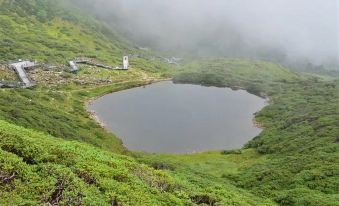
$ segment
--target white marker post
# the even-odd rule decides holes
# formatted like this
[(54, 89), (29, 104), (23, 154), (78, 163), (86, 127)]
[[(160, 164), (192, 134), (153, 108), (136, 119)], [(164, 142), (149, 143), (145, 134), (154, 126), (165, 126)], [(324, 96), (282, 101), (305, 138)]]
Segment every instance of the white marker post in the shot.
[(128, 70), (129, 65), (129, 61), (128, 56), (124, 56), (123, 59), (123, 69)]

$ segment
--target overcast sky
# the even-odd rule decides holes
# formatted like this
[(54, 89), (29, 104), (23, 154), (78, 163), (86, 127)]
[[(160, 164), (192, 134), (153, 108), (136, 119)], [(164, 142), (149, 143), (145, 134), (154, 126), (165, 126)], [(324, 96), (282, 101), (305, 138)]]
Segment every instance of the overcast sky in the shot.
[(143, 46), (151, 46), (164, 49), (194, 51), (202, 54), (207, 53), (213, 53), (231, 56), (255, 56), (260, 53), (275, 53), (285, 55), (287, 59), (306, 58), (315, 63), (336, 59), (339, 55), (338, 26), (338, 0), (96, 0), (96, 5), (90, 4), (92, 11), (96, 11), (98, 16), (117, 26), (128, 36)]

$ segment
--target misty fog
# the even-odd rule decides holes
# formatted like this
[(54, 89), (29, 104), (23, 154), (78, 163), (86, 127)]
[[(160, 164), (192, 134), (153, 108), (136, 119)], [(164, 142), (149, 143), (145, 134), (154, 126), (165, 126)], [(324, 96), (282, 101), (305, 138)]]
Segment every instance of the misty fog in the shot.
[(294, 63), (319, 65), (323, 64), (330, 69), (338, 69), (338, 58), (339, 52), (338, 29), (339, 25), (338, 14), (339, 7), (337, 0), (187, 0), (183, 1), (177, 0), (73, 0), (78, 2), (81, 6), (86, 7), (99, 18), (103, 19), (111, 26), (142, 47), (148, 47), (171, 52), (178, 55), (187, 55), (203, 57), (210, 56), (251, 57), (276, 61), (282, 63)]

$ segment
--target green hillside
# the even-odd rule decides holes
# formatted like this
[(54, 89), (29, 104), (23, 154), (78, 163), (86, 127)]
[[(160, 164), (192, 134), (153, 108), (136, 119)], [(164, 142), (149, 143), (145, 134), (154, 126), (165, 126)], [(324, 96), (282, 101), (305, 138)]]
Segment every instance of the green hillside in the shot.
[[(34, 59), (57, 66), (51, 70), (43, 65), (27, 73), (38, 85), (30, 89), (0, 89), (0, 205), (129, 205), (133, 206), (154, 205), (240, 205), (263, 205), (338, 206), (339, 198), (339, 80), (295, 73), (281, 66), (268, 62), (243, 59), (208, 59), (198, 60), (179, 67), (174, 67), (150, 58), (156, 54), (135, 49), (132, 44), (66, 0), (59, 1), (45, 0), (0, 0), (0, 63), (16, 59)], [(100, 126), (85, 108), (89, 101), (105, 94), (170, 78), (175, 82), (244, 89), (249, 92), (269, 99), (269, 105), (256, 114), (256, 122), (265, 129), (242, 149), (229, 151), (213, 151), (199, 154), (175, 155), (137, 153), (126, 149), (118, 138)], [(119, 64), (124, 53), (137, 54), (131, 61), (131, 68), (127, 71), (114, 71), (87, 65), (80, 65), (80, 71), (76, 74), (67, 72), (64, 65), (66, 61), (78, 56), (90, 56), (112, 66)], [(0, 64), (0, 79), (15, 80), (17, 76)]]
[[(131, 68), (129, 72), (121, 71), (104, 70), (87, 66), (81, 66), (81, 70), (77, 75), (65, 71), (66, 62), (78, 56), (86, 56), (95, 58), (113, 67), (121, 64), (122, 54), (137, 52), (146, 56), (151, 54), (145, 54), (134, 50), (131, 44), (110, 30), (90, 16), (72, 6), (71, 2), (65, 1), (33, 0), (29, 1), (12, 1), (2, 0), (0, 4), (0, 63), (18, 59), (37, 59), (41, 64), (55, 65), (56, 69), (48, 69), (45, 65), (29, 72), (30, 78), (39, 84), (32, 90), (19, 89), (15, 90), (0, 90), (0, 119), (62, 138), (84, 141), (107, 149), (112, 151), (121, 152), (125, 151), (120, 140), (99, 126), (90, 116), (84, 106), (86, 102), (95, 97), (114, 91), (145, 84), (144, 75), (151, 79), (160, 78), (160, 74), (156, 74), (152, 71), (164, 71), (169, 66), (157, 61), (150, 61), (140, 58), (131, 59)], [(16, 74), (0, 64), (0, 80), (17, 81)]]
[[(222, 188), (215, 185), (208, 190), (185, 181), (179, 181), (179, 178), (161, 170), (156, 170), (139, 163), (129, 157), (111, 153), (79, 142), (66, 141), (4, 122), (0, 120), (0, 205), (32, 205), (41, 204), (64, 205), (181, 205), (192, 205), (201, 201), (213, 204), (217, 201), (224, 205), (255, 205), (259, 204), (266, 205), (274, 205), (270, 201), (259, 198), (230, 184)], [(217, 194), (216, 187), (219, 190)]]
[[(224, 179), (230, 180), (236, 185), (242, 188), (247, 189), (258, 195), (271, 198), (281, 205), (339, 205), (339, 199), (339, 121), (339, 80), (326, 81), (313, 77), (304, 77), (290, 72), (280, 66), (270, 63), (247, 60), (235, 59), (231, 60), (209, 60), (191, 64), (184, 67), (174, 79), (178, 82), (218, 86), (228, 86), (242, 88), (256, 94), (269, 97), (270, 105), (266, 107), (256, 115), (256, 121), (265, 128), (263, 132), (245, 146), (251, 150), (225, 151), (225, 154), (238, 154), (224, 157), (215, 154), (197, 155), (190, 158), (185, 157), (187, 164), (182, 168), (193, 168), (197, 170), (201, 170), (201, 174), (210, 173), (218, 178), (218, 182)], [(254, 149), (259, 156), (255, 159), (252, 155), (249, 162), (248, 153)], [(195, 167), (195, 161), (199, 164), (209, 164), (205, 167)], [(161, 161), (163, 157), (154, 155), (154, 161)], [(230, 168), (230, 163), (236, 162), (235, 170)], [(182, 164), (182, 157), (174, 158)], [(167, 156), (164, 162), (170, 161)], [(188, 171), (184, 169), (184, 174)]]
[(66, 1), (30, 0), (24, 1), (0, 0), (0, 59), (4, 61), (19, 59), (33, 59), (41, 61), (54, 62), (62, 63), (74, 57), (82, 55), (96, 57), (109, 63), (114, 63), (119, 62), (123, 52), (130, 52), (131, 47), (128, 43), (108, 29), (102, 24), (90, 17), (85, 15)]

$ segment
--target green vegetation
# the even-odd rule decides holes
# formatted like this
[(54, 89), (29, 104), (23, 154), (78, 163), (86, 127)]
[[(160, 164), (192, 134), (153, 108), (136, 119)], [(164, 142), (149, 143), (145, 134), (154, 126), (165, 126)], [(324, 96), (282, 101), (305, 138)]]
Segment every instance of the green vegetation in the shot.
[[(35, 79), (39, 86), (31, 90), (23, 89), (4, 89), (0, 90), (0, 119), (28, 128), (34, 129), (58, 137), (62, 138), (82, 141), (113, 151), (121, 153), (125, 151), (120, 140), (105, 130), (96, 122), (91, 117), (85, 107), (88, 101), (99, 96), (116, 91), (146, 84), (150, 81), (161, 78), (159, 74), (143, 71), (139, 69), (131, 68), (128, 72), (124, 71), (105, 70), (86, 66), (82, 66), (78, 75), (67, 73), (70, 76), (65, 76), (57, 70), (53, 71), (36, 70), (34, 76), (39, 78)], [(148, 79), (144, 79), (146, 75)]]
[[(257, 94), (264, 94), (270, 96), (270, 104), (257, 114), (256, 121), (265, 128), (263, 132), (247, 144), (245, 148), (254, 148), (258, 156), (256, 160), (256, 155), (251, 156), (252, 161), (248, 162), (248, 152), (244, 151), (239, 154), (228, 154), (233, 152), (223, 152), (223, 154), (202, 154), (189, 156), (185, 161), (182, 157), (170, 156), (174, 165), (182, 165), (181, 170), (173, 172), (190, 176), (191, 172), (189, 168), (195, 171), (200, 176), (208, 174), (213, 177), (218, 177), (217, 182), (228, 180), (237, 186), (248, 190), (257, 195), (270, 198), (281, 205), (338, 205), (339, 199), (338, 193), (339, 189), (339, 146), (338, 142), (339, 128), (339, 80), (325, 81), (312, 77), (308, 78), (300, 76), (280, 67), (270, 63), (239, 59), (227, 60), (220, 59), (193, 63), (184, 67), (174, 79), (176, 82), (220, 86), (236, 86)], [(168, 157), (155, 155), (147, 158), (147, 162), (170, 162)], [(229, 165), (236, 161), (236, 167)]]
[(57, 1), (36, 0), (20, 1), (0, 0), (0, 59), (5, 61), (19, 59), (35, 59), (40, 61), (55, 62), (63, 63), (72, 58), (82, 55), (96, 57), (109, 63), (115, 63), (120, 62), (120, 56), (123, 51), (129, 52), (129, 45), (119, 37), (98, 22), (91, 18), (84, 15), (66, 1)]
[[(230, 87), (236, 89), (245, 89), (249, 92), (261, 96), (267, 95), (271, 96), (272, 92), (276, 91), (277, 88), (285, 83), (296, 82), (303, 78), (295, 73), (294, 73), (283, 67), (269, 62), (264, 62), (239, 59), (230, 59), (226, 60), (222, 59), (207, 59), (203, 61), (194, 62), (185, 66), (174, 78), (174, 82), (201, 84), (207, 86)], [(265, 94), (261, 93), (265, 91)]]
[[(43, 66), (33, 71), (29, 71), (29, 75), (32, 80), (38, 83), (38, 87), (31, 90), (20, 89), (16, 90), (8, 89), (0, 90), (0, 119), (28, 128), (34, 129), (61, 138), (83, 141), (116, 152), (125, 152), (120, 140), (105, 130), (91, 118), (84, 106), (90, 99), (115, 91), (146, 84), (151, 81), (166, 76), (164, 72), (160, 73), (153, 73), (157, 69), (164, 71), (168, 66), (160, 62), (153, 62), (135, 58), (131, 59), (131, 69), (127, 71), (116, 71), (100, 69), (82, 65), (79, 74), (73, 74), (66, 72), (64, 66), (58, 64), (82, 55), (94, 57), (110, 65), (121, 64), (121, 59), (124, 52), (134, 52), (129, 43), (116, 35), (102, 24), (73, 7), (68, 1), (47, 1), (43, 0), (21, 1), (13, 1), (1, 0), (0, 5), (0, 62), (5, 62), (11, 59), (22, 59), (29, 58), (56, 64), (58, 68), (48, 69)], [(0, 65), (0, 77), (8, 81), (18, 81), (14, 72)], [(37, 13), (46, 12), (46, 18), (41, 19)], [(62, 33), (67, 30), (67, 35)]]
[(163, 172), (153, 170), (143, 165), (138, 164), (130, 158), (103, 151), (78, 142), (67, 142), (30, 130), (25, 129), (0, 121), (0, 133), (1, 137), (0, 150), (0, 205), (33, 205), (47, 203), (54, 205), (164, 205), (182, 205), (189, 200), (179, 196), (185, 194), (180, 190), (181, 186)]
[[(89, 66), (82, 66), (78, 74), (66, 73), (62, 65), (54, 69), (40, 68), (29, 72), (30, 77), (39, 84), (33, 89), (0, 89), (0, 205), (220, 205), (294, 205), (335, 206), (339, 204), (339, 79), (294, 73), (279, 65), (267, 62), (239, 59), (207, 59), (194, 62), (175, 70), (160, 62), (147, 60), (148, 58), (132, 58), (130, 71), (112, 71)], [(269, 97), (270, 104), (256, 115), (257, 123), (265, 128), (263, 132), (247, 144), (244, 149), (184, 155), (175, 155), (136, 153), (126, 150), (119, 139), (101, 127), (86, 110), (86, 102), (108, 93), (141, 85), (172, 76), (175, 82), (244, 89), (259, 96)], [(123, 53), (140, 53), (129, 43), (99, 22), (76, 9), (68, 1), (32, 0), (18, 1), (0, 0), (0, 62), (21, 58), (29, 58), (52, 63), (63, 63), (67, 60), (82, 55), (93, 57), (113, 66), (119, 62)], [(0, 68), (0, 78), (16, 81), (13, 72)]]
[[(243, 190), (239, 189), (229, 184), (226, 189), (220, 185), (210, 185), (205, 189), (206, 185), (194, 185), (187, 182), (179, 181), (179, 177), (173, 176), (166, 172), (153, 169), (137, 162), (129, 157), (111, 153), (79, 142), (66, 141), (31, 130), (0, 121), (0, 134), (1, 138), (0, 147), (0, 205), (33, 205), (40, 204), (63, 205), (169, 205), (192, 205), (203, 202), (213, 205), (218, 202), (223, 205), (274, 205), (268, 200), (264, 200), (254, 196)], [(224, 199), (218, 199), (223, 195)]]

